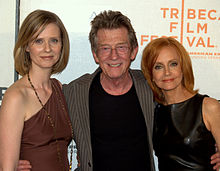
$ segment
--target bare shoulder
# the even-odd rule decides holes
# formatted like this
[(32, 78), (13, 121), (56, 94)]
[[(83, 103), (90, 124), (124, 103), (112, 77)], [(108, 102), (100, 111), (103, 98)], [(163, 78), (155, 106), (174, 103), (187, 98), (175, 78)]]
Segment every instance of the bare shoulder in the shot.
[(10, 86), (6, 91), (4, 95), (1, 107), (1, 112), (13, 114), (16, 110), (18, 112), (24, 110), (25, 100), (26, 102), (26, 97), (27, 95), (25, 86), (22, 81), (19, 80)]
[(205, 99), (204, 97), (203, 105), (204, 109), (208, 112), (211, 112), (220, 111), (220, 105), (219, 101), (213, 98), (207, 97)]
[(25, 98), (26, 91), (26, 87), (22, 80), (20, 80), (18, 81), (13, 84), (7, 89), (3, 98), (4, 99), (15, 101), (21, 100)]

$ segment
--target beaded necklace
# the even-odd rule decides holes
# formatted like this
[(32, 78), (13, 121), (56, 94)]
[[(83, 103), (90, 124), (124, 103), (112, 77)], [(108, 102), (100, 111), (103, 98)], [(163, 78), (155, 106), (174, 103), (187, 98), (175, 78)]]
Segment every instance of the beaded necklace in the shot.
[[(56, 129), (52, 118), (45, 108), (35, 88), (32, 82), (31, 81), (29, 74), (29, 73), (27, 74), (28, 80), (31, 86), (34, 91), (37, 98), (42, 107), (42, 108), (45, 112), (47, 115), (47, 117), (51, 125), (51, 126), (53, 129), (54, 134), (56, 139), (55, 140), (57, 147), (57, 155), (59, 156), (57, 156), (61, 166), (62, 169), (63, 167), (65, 171), (65, 168), (64, 168), (60, 152), (60, 150), (56, 134)], [(70, 156), (69, 171), (71, 171), (72, 167), (72, 160), (73, 150), (73, 146), (72, 144), (70, 152)], [(72, 139), (73, 139), (73, 129), (71, 124), (69, 120), (67, 118), (68, 125), (70, 126)], [(65, 111), (64, 106), (64, 105), (61, 100), (61, 98), (59, 98), (59, 101), (62, 107), (63, 111)], [(52, 81), (52, 84), (51, 84), (54, 89), (55, 92), (58, 98), (58, 94), (54, 86)]]

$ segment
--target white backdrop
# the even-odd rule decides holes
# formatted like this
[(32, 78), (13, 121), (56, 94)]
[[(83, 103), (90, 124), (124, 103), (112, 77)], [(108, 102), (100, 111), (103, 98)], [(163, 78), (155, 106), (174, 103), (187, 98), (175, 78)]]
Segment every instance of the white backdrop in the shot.
[(195, 88), (199, 88), (201, 93), (206, 93), (215, 98), (220, 99), (220, 90), (219, 86), (220, 82), (220, 54), (220, 0), (197, 0), (191, 1), (185, 0), (173, 0), (169, 1), (165, 0), (141, 0), (137, 1), (131, 0), (113, 0), (109, 1), (97, 0), (66, 0), (60, 1), (49, 0), (45, 1), (41, 0), (22, 0), (21, 5), (21, 20), (23, 20), (30, 11), (37, 9), (43, 9), (50, 10), (58, 14), (63, 21), (69, 33), (71, 42), (71, 50), (69, 63), (65, 71), (56, 77), (60, 79), (60, 82), (67, 83), (86, 72), (91, 72), (97, 67), (91, 54), (88, 36), (90, 29), (90, 22), (96, 14), (104, 10), (119, 10), (130, 18), (135, 30), (136, 30), (139, 43), (139, 52), (135, 61), (132, 65), (132, 68), (140, 68), (141, 53), (143, 49), (150, 40), (157, 37), (166, 36), (175, 36), (187, 49), (191, 55), (195, 77)]
[[(96, 14), (104, 10), (118, 10), (129, 17), (136, 31), (139, 44), (139, 52), (136, 59), (132, 64), (131, 68), (140, 68), (140, 64), (142, 51), (149, 41), (157, 37), (166, 36), (174, 36), (184, 45), (189, 52), (192, 60), (195, 78), (195, 88), (199, 88), (200, 93), (205, 93), (214, 98), (220, 99), (220, 36), (220, 0), (195, 0), (191, 1), (187, 0), (137, 0), (113, 0), (109, 1), (97, 0), (46, 0), (22, 0), (20, 6), (21, 14), (20, 18), (22, 22), (25, 17), (32, 11), (36, 9), (42, 9), (49, 10), (56, 13), (62, 20), (68, 31), (70, 38), (71, 46), (69, 63), (66, 69), (59, 75), (54, 75), (63, 83), (67, 83), (83, 74), (87, 72), (92, 73), (97, 66), (94, 61), (90, 49), (90, 45), (88, 40), (88, 36), (90, 29), (90, 22)], [(0, 61), (0, 87), (8, 87), (13, 81), (14, 73), (12, 52), (14, 43), (15, 4), (14, 0), (9, 0), (3, 4), (4, 0), (0, 0), (0, 22), (4, 21), (0, 28)]]
[(0, 27), (0, 106), (1, 104), (1, 100), (6, 88), (7, 87), (14, 82), (14, 76), (13, 57), (13, 48), (15, 40), (15, 1), (13, 0), (9, 0), (8, 3), (4, 3), (4, 0), (0, 0)]

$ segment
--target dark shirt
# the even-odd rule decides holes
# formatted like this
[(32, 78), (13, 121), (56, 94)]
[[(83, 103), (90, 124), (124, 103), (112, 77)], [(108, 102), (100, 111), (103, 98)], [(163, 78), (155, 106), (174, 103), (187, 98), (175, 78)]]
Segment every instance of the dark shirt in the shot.
[(189, 99), (183, 102), (169, 105), (165, 106), (161, 104), (158, 104), (155, 110), (154, 129), (154, 133), (153, 138), (155, 154), (156, 154), (158, 158), (159, 168), (160, 171), (189, 171), (193, 170), (200, 171), (213, 171), (212, 166), (213, 167), (210, 163), (210, 159), (211, 155), (215, 153), (215, 141), (210, 131), (208, 131), (204, 123), (202, 116), (202, 106), (204, 95), (197, 94)]
[(145, 171), (150, 170), (150, 164), (148, 144), (147, 137), (147, 132), (144, 118), (136, 93), (134, 85), (126, 94), (115, 96), (109, 94), (105, 92), (100, 83), (100, 73), (95, 78), (91, 86), (90, 93), (89, 103), (90, 115), (90, 124), (92, 148), (93, 160), (93, 171)]

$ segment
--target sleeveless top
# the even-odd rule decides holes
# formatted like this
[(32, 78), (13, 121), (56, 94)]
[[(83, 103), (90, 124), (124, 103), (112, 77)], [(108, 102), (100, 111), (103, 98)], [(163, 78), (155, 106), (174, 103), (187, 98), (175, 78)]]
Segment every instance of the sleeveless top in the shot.
[[(50, 115), (54, 123), (56, 130), (56, 138), (54, 134), (54, 130), (51, 125), (47, 117), (47, 113), (42, 108), (34, 115), (31, 118), (24, 122), (24, 126), (21, 139), (20, 158), (22, 160), (29, 160), (32, 166), (32, 171), (59, 171), (68, 170), (69, 164), (68, 160), (67, 153), (68, 146), (71, 140), (71, 131), (69, 123), (70, 120), (67, 111), (67, 106), (62, 91), (58, 82), (56, 79), (52, 79), (52, 93), (50, 97), (44, 106), (46, 110)], [(61, 149), (60, 150), (60, 154), (61, 162), (58, 158), (58, 153), (57, 148)]]
[(155, 112), (154, 127), (153, 140), (155, 153), (158, 158), (159, 168), (160, 171), (189, 171), (193, 170), (200, 171), (213, 171), (212, 166), (213, 167), (210, 163), (210, 158), (215, 152), (215, 141), (210, 131), (208, 131), (204, 123), (202, 115), (202, 103), (205, 95), (196, 94), (196, 95), (189, 99), (183, 102), (166, 106), (159, 104), (156, 107)]

